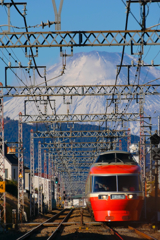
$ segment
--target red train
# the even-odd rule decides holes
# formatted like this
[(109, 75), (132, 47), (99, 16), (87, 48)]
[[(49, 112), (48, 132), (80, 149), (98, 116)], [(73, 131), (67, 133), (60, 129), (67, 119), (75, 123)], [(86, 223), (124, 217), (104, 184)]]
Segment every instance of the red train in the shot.
[(95, 221), (107, 222), (118, 221), (135, 221), (139, 220), (141, 212), (143, 205), (143, 197), (141, 180), (140, 167), (134, 160), (131, 154), (127, 152), (121, 151), (108, 151), (100, 154), (95, 163), (91, 166), (89, 174), (87, 180), (85, 189), (87, 206), (94, 216)]

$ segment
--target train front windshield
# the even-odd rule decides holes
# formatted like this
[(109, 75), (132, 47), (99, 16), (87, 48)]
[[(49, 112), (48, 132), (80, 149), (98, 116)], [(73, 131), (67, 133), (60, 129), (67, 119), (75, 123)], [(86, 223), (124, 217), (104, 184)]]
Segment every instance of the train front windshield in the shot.
[(116, 176), (94, 176), (93, 179), (93, 192), (108, 191), (116, 191)]
[(119, 192), (124, 191), (124, 192), (128, 191), (132, 192), (133, 191), (138, 192), (142, 190), (141, 185), (140, 177), (137, 173), (136, 175), (124, 175), (106, 176), (92, 176), (92, 192), (110, 192), (115, 191)]
[(121, 175), (123, 176), (118, 176), (118, 191), (141, 191), (141, 183), (139, 175), (137, 176), (138, 175), (127, 176)]

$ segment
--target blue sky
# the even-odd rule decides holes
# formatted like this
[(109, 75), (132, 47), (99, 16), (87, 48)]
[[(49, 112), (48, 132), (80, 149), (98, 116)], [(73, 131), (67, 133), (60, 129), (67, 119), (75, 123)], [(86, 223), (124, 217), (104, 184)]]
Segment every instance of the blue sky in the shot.
[[(88, 30), (124, 30), (125, 26), (126, 13), (125, 2), (124, 0), (114, 0), (110, 1), (106, 0), (64, 0), (61, 17), (62, 23), (61, 31)], [(51, 0), (29, 0), (27, 3), (27, 15), (26, 17), (28, 26), (33, 26), (42, 22), (53, 21), (55, 20), (53, 6)], [(45, 65), (48, 67), (60, 60), (60, 52), (59, 48), (39, 48), (39, 56), (40, 57), (36, 58), (37, 65)], [(160, 22), (160, 4), (154, 3), (148, 3), (146, 10), (147, 14), (146, 27), (152, 26)], [(128, 29), (141, 29), (137, 22), (141, 20), (140, 13), (140, 3), (131, 3), (131, 11), (134, 15), (137, 21), (130, 15), (129, 16)], [(145, 51), (143, 57), (146, 62), (150, 63), (153, 58), (155, 63), (159, 63), (159, 55), (156, 54), (160, 51), (160, 46), (155, 47), (153, 46), (151, 47), (145, 47)], [(101, 51), (118, 52), (122, 52), (122, 47), (79, 47), (74, 49), (74, 53), (87, 51), (87, 52), (95, 50)], [(14, 8), (13, 6), (11, 9), (11, 21), (12, 25), (20, 27), (24, 27), (24, 23), (22, 18)], [(13, 49), (14, 53), (16, 56), (17, 60), (22, 62), (22, 65), (28, 65), (28, 59), (24, 57), (24, 53), (22, 49)], [(7, 23), (7, 16), (6, 12), (5, 7), (0, 6), (0, 25)], [(8, 62), (7, 58), (12, 62), (12, 65), (16, 65), (5, 49), (2, 50), (0, 50), (0, 57), (7, 57), (6, 62)], [(0, 60), (1, 81), (4, 82), (4, 68), (5, 64)], [(29, 31), (42, 31), (42, 28), (30, 28)], [(53, 24), (50, 29), (46, 27), (43, 31), (56, 30)], [(130, 48), (126, 47), (124, 52), (130, 54)], [(18, 6), (19, 9), (22, 13), (23, 6)], [(70, 53), (70, 48), (66, 49), (67, 53)], [(0, 31), (7, 29), (4, 27), (0, 29)], [(56, 1), (58, 7), (60, 0)], [(7, 50), (13, 55), (11, 49)], [(9, 0), (3, 2), (11, 2)], [(156, 29), (160, 29), (159, 25)], [(16, 2), (22, 2), (17, 0)]]

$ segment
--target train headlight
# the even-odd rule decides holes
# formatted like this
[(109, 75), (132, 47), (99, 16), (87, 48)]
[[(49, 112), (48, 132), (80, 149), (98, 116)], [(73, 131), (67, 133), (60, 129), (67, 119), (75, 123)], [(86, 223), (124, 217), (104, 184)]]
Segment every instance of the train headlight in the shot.
[(128, 199), (137, 199), (137, 195), (135, 194), (128, 194)]
[(98, 199), (100, 199), (104, 200), (108, 199), (108, 195), (98, 195)]

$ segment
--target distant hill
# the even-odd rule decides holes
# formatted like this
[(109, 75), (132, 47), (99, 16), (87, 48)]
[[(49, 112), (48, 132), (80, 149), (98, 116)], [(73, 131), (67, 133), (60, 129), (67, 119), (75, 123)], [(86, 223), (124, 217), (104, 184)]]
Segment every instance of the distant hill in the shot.
[[(28, 166), (29, 168), (30, 162), (30, 132), (32, 128), (33, 130), (34, 131), (38, 130), (41, 131), (47, 131), (45, 124), (39, 124), (35, 125), (23, 124), (23, 145), (25, 149), (24, 152), (24, 164)], [(18, 142), (18, 122), (17, 120), (13, 120), (8, 117), (4, 119), (4, 130), (5, 140), (7, 140), (7, 142)], [(90, 130), (94, 131), (95, 130), (99, 130), (99, 127), (95, 125), (83, 124), (74, 124), (74, 128), (73, 131), (85, 131)], [(38, 165), (38, 143), (39, 141), (43, 142), (45, 140), (43, 139), (34, 139), (34, 143), (35, 149), (34, 147), (35, 159), (35, 169)], [(122, 149), (126, 151), (127, 151), (127, 138), (123, 139), (122, 140)], [(140, 137), (132, 135), (131, 138), (131, 142), (134, 143), (138, 143)], [(64, 131), (65, 131), (69, 130), (68, 125), (63, 123), (59, 129), (59, 130)], [(90, 138), (80, 138), (79, 137), (78, 142), (84, 142), (82, 141), (91, 142)], [(92, 138), (92, 141), (96, 141), (96, 138)], [(42, 160), (43, 158), (43, 153), (42, 155)], [(47, 140), (50, 141), (51, 139)]]

